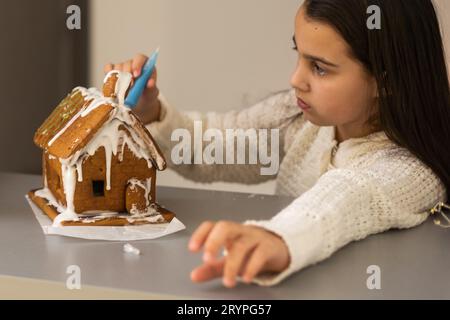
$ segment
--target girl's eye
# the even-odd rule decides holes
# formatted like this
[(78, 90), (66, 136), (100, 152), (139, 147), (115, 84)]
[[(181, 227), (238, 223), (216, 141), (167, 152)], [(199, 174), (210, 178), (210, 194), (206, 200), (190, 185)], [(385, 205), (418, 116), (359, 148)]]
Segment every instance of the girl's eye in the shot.
[(313, 66), (314, 72), (315, 72), (320, 76), (325, 76), (327, 72), (316, 63), (314, 61)]

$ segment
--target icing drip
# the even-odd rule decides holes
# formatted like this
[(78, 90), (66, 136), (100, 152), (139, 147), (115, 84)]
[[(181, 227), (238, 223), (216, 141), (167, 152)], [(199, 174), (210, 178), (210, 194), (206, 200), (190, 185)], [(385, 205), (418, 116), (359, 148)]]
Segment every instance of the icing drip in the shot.
[(74, 167), (66, 164), (62, 162), (61, 168), (62, 170), (62, 174), (64, 191), (66, 198), (66, 203), (67, 205), (64, 211), (59, 214), (53, 221), (53, 226), (60, 226), (62, 221), (77, 221), (79, 220), (78, 216), (74, 210), (74, 202), (73, 204), (76, 182), (76, 171)]
[(75, 163), (77, 175), (77, 180), (78, 182), (82, 182), (83, 181), (82, 166), (84, 161), (88, 156), (89, 155), (85, 154)]
[[(131, 184), (130, 188), (131, 190), (135, 190), (136, 189), (136, 185), (140, 187), (144, 190), (145, 194), (144, 196), (146, 201), (146, 207), (148, 207), (150, 203), (151, 197), (150, 193), (151, 189), (151, 178), (149, 178), (145, 180), (145, 184), (141, 181), (135, 178), (132, 178), (127, 182)], [(132, 206), (131, 213), (138, 213), (137, 208), (134, 207), (136, 206)]]
[(53, 195), (51, 191), (46, 187), (46, 188), (41, 189), (36, 191), (35, 194), (37, 196), (46, 199), (51, 206), (55, 207), (58, 212), (60, 213), (64, 212), (65, 208), (64, 206), (59, 203)]

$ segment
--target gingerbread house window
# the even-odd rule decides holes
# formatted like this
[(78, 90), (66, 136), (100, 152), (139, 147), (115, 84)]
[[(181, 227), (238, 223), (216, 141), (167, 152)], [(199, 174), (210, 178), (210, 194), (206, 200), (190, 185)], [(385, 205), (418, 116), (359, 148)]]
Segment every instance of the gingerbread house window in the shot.
[(104, 195), (104, 181), (102, 180), (95, 180), (91, 182), (93, 183), (92, 184), (93, 194), (96, 197), (103, 197)]

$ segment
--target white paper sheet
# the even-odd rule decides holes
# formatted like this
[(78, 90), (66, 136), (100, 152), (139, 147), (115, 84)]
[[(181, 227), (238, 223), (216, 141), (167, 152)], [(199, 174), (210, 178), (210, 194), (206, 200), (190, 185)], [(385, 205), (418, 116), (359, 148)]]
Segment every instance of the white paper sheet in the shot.
[(150, 239), (158, 238), (186, 229), (185, 225), (175, 217), (170, 223), (160, 224), (151, 224), (135, 226), (122, 226), (118, 227), (98, 226), (85, 226), (87, 227), (71, 226), (53, 227), (51, 219), (38, 207), (30, 199), (27, 194), (26, 198), (31, 208), (42, 228), (45, 235), (59, 235), (78, 238), (94, 240), (127, 241)]

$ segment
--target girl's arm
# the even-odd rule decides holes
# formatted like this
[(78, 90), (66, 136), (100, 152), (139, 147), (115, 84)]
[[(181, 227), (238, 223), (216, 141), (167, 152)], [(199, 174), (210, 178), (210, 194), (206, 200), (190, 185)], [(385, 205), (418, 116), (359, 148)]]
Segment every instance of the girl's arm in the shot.
[[(222, 181), (248, 183), (259, 183), (275, 178), (278, 171), (278, 166), (284, 156), (284, 138), (288, 125), (293, 119), (301, 114), (296, 102), (295, 94), (292, 90), (277, 94), (245, 110), (239, 111), (231, 111), (225, 114), (211, 113), (206, 114), (192, 113), (180, 113), (169, 104), (156, 86), (157, 78), (157, 72), (156, 67), (134, 111), (144, 123), (149, 123), (147, 127), (164, 153), (167, 162), (170, 167), (185, 177), (198, 182), (205, 182)], [(194, 120), (200, 120), (203, 134), (208, 129), (215, 129), (217, 135), (223, 138), (223, 146), (222, 155), (217, 157), (225, 164), (205, 165), (205, 159), (198, 164), (177, 164), (172, 157), (172, 152), (181, 139), (180, 137), (174, 137), (175, 141), (171, 141), (172, 134), (183, 129), (191, 136), (191, 150), (186, 162), (195, 163), (193, 151), (197, 149), (197, 157), (203, 153), (203, 149), (210, 145), (210, 141), (203, 141), (203, 137), (199, 137), (201, 143), (200, 148), (194, 148)], [(257, 164), (250, 164), (248, 152), (249, 147), (247, 138), (244, 150), (247, 165), (237, 164), (236, 154), (238, 153), (236, 148), (231, 148), (234, 153), (233, 161), (227, 161), (226, 136), (226, 129), (251, 129), (259, 136), (259, 129), (267, 130), (268, 139), (260, 139), (266, 142), (267, 148), (256, 147)], [(120, 63), (105, 65), (104, 73), (114, 69), (130, 72), (135, 78), (140, 75), (141, 69), (148, 57), (142, 54), (137, 54), (133, 59)], [(271, 141), (271, 134), (270, 129), (279, 129), (276, 141)], [(266, 162), (262, 164), (259, 160), (259, 151), (263, 151)]]
[(396, 155), (394, 158), (385, 156), (369, 168), (358, 171), (354, 169), (334, 169), (324, 174), (313, 187), (270, 220), (266, 221), (246, 221), (244, 225), (261, 227), (279, 236), (286, 244), (290, 257), (290, 264), (284, 271), (276, 275), (265, 276), (261, 275), (253, 281), (261, 285), (274, 285), (293, 273), (305, 267), (322, 261), (350, 242), (393, 228), (409, 228), (419, 225), (427, 219), (429, 211), (438, 201), (446, 202), (445, 187), (433, 172), (419, 161), (411, 156)]
[[(259, 143), (259, 136), (260, 129), (266, 130), (268, 138), (263, 140), (267, 145), (267, 152), (263, 149), (264, 153), (270, 156), (273, 166), (278, 166), (284, 156), (284, 137), (289, 123), (301, 113), (295, 102), (295, 95), (291, 89), (274, 95), (249, 108), (239, 111), (231, 111), (221, 114), (212, 112), (204, 114), (193, 112), (182, 113), (171, 106), (160, 92), (159, 97), (161, 105), (159, 120), (146, 126), (155, 139), (166, 158), (168, 166), (186, 178), (199, 182), (210, 182), (217, 181), (234, 182), (250, 184), (263, 182), (275, 178), (276, 174), (263, 175), (261, 169), (270, 167), (270, 164), (262, 164), (259, 160), (259, 145), (256, 149), (258, 164), (249, 164), (249, 148), (248, 139), (246, 139), (245, 152), (246, 158), (245, 165), (237, 164), (236, 157), (231, 164), (227, 164), (226, 129), (240, 129), (253, 131), (258, 137), (257, 143)], [(206, 164), (204, 158), (201, 164), (194, 164), (194, 135), (199, 132), (199, 123), (203, 134), (209, 129), (215, 129), (217, 135), (224, 138), (222, 156), (218, 158), (223, 160), (225, 164)], [(175, 164), (172, 155), (173, 150), (183, 140), (178, 136), (171, 136), (183, 131), (177, 129), (185, 130), (191, 138), (189, 142), (191, 152), (188, 158), (191, 164)], [(197, 138), (202, 142), (203, 149), (197, 147), (197, 152), (203, 152), (206, 147), (212, 143), (197, 134)], [(271, 141), (271, 129), (279, 129), (276, 141)], [(237, 153), (237, 145), (233, 148), (235, 158)], [(197, 125), (197, 131), (194, 130), (195, 121), (199, 121)], [(276, 154), (277, 159), (269, 155)], [(233, 140), (228, 139), (228, 143)]]

